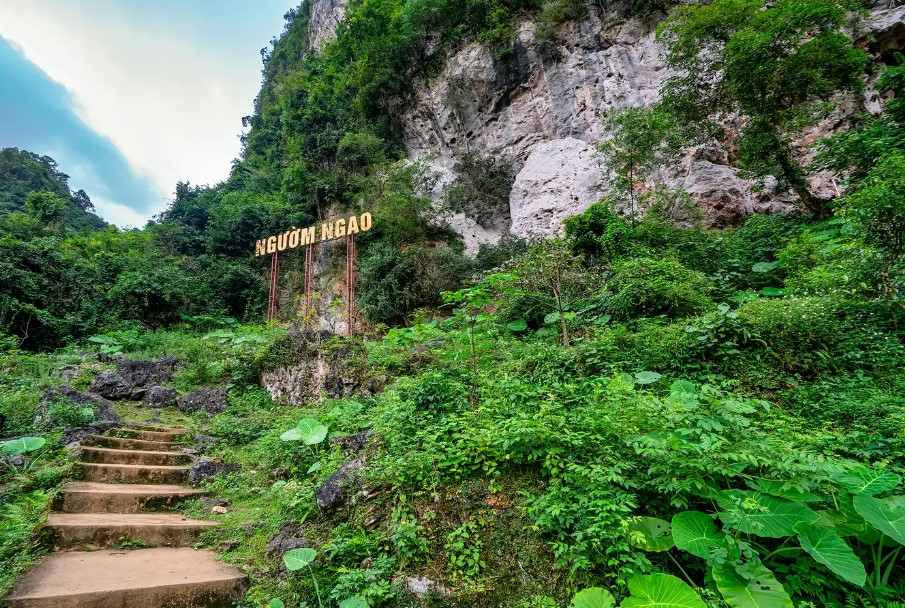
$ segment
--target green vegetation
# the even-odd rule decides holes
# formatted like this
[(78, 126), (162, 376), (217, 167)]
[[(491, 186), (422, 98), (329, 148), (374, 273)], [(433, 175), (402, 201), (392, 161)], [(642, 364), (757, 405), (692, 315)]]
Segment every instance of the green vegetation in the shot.
[[(285, 33), (265, 55), (265, 78), (242, 156), (228, 181), (212, 187), (178, 184), (172, 205), (143, 230), (79, 229), (66, 219), (74, 195), (38, 178), (4, 191), (0, 230), (0, 297), (0, 534), (0, 594), (46, 549), (39, 527), (70, 464), (60, 432), (95, 420), (95, 409), (42, 395), (63, 381), (82, 391), (116, 354), (135, 359), (173, 355), (184, 365), (169, 384), (181, 393), (207, 386), (228, 387), (228, 408), (213, 415), (163, 410), (163, 420), (218, 439), (203, 450), (242, 469), (204, 482), (209, 494), (230, 501), (223, 511), (193, 499), (180, 507), (187, 516), (218, 519), (199, 543), (246, 570), (252, 583), (243, 608), (297, 606), (590, 608), (612, 606), (895, 608), (905, 602), (905, 374), (905, 194), (900, 65), (886, 69), (879, 86), (895, 95), (880, 116), (859, 118), (853, 129), (819, 143), (818, 164), (844, 176), (845, 194), (825, 205), (812, 199), (803, 180), (811, 169), (791, 161), (791, 140), (842, 95), (859, 90), (866, 57), (843, 32), (853, 6), (820, 0), (725, 0), (679, 7), (660, 30), (672, 66), (680, 69), (660, 105), (606, 116), (607, 153), (617, 178), (604, 200), (566, 221), (564, 237), (531, 243), (508, 237), (469, 260), (458, 237), (432, 217), (435, 177), (420, 164), (403, 161), (394, 123), (417, 77), (426, 76), (469, 35), (507, 54), (517, 19), (534, 14), (552, 37), (558, 24), (589, 8), (582, 2), (367, 0), (353, 4), (336, 40), (319, 52), (307, 52), (307, 4), (288, 14)], [(336, 212), (373, 210), (374, 229), (361, 237), (359, 306), (370, 323), (365, 337), (349, 339), (251, 324), (262, 313), (267, 267), (251, 257), (253, 239)], [(717, 132), (710, 120), (723, 111), (745, 116), (737, 158), (754, 176), (777, 175), (796, 191), (807, 213), (750, 217), (738, 228), (718, 231), (695, 227), (687, 196), (664, 188), (641, 194), (650, 172), (685, 146)], [(475, 153), (462, 158), (445, 206), (489, 224), (500, 216), (511, 175), (498, 162)], [(303, 396), (282, 394), (263, 376), (286, 367), (304, 370)], [(4, 151), (4, 160), (53, 177), (54, 161)], [(267, 546), (287, 523), (299, 541), (286, 553)], [(121, 401), (116, 410), (132, 420), (148, 420), (153, 409)], [(342, 500), (318, 507), (319, 489), (329, 482)]]

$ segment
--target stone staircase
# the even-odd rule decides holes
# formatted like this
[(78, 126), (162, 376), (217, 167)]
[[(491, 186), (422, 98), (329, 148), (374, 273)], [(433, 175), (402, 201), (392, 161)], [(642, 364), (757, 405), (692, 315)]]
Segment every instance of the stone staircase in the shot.
[[(130, 428), (113, 429), (108, 436), (93, 436), (81, 453), (84, 481), (73, 481), (64, 485), (56, 512), (49, 516), (47, 524), (54, 534), (55, 552), (42, 559), (12, 589), (3, 603), (9, 608), (192, 608), (227, 607), (244, 596), (248, 580), (238, 569), (218, 561), (215, 553), (190, 548), (201, 532), (217, 522), (186, 519), (179, 514), (155, 512), (204, 493), (181, 486), (187, 481), (191, 457), (174, 450), (183, 430), (139, 425), (125, 425)], [(128, 550), (124, 546), (154, 547)]]

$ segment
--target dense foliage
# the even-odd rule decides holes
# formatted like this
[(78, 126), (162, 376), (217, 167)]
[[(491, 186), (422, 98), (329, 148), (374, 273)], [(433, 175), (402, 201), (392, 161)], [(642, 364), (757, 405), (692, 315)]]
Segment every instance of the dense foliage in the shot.
[[(555, 24), (590, 9), (584, 2), (365, 0), (353, 3), (336, 40), (317, 53), (307, 48), (307, 4), (288, 14), (286, 32), (265, 54), (265, 79), (242, 156), (226, 183), (208, 187), (178, 183), (172, 206), (142, 230), (77, 230), (63, 219), (74, 195), (37, 178), (17, 190), (15, 205), (0, 214), (0, 282), (0, 437), (17, 437), (0, 445), (0, 561), (0, 594), (48, 545), (37, 531), (69, 466), (59, 432), (94, 420), (94, 409), (42, 395), (63, 380), (84, 391), (114, 353), (138, 359), (174, 355), (183, 365), (169, 384), (180, 393), (211, 385), (228, 388), (227, 410), (210, 416), (119, 401), (117, 411), (136, 420), (157, 416), (219, 440), (201, 449), (243, 469), (205, 482), (209, 493), (231, 501), (224, 513), (192, 500), (181, 508), (186, 515), (220, 520), (200, 541), (248, 571), (253, 585), (242, 606), (502, 606), (522, 608), (680, 606), (688, 608), (893, 608), (905, 602), (905, 261), (905, 159), (902, 148), (902, 66), (888, 67), (878, 85), (893, 96), (881, 116), (857, 118), (852, 129), (821, 142), (818, 164), (844, 176), (845, 193), (824, 206), (797, 192), (808, 214), (752, 215), (740, 227), (718, 231), (697, 227), (687, 196), (662, 187), (642, 194), (646, 178), (664, 160), (713, 130), (714, 114), (737, 111), (747, 119), (737, 154), (753, 175), (779, 174), (797, 191), (811, 166), (788, 165), (793, 137), (843, 94), (858, 90), (866, 55), (845, 35), (849, 5), (825, 1), (726, 0), (681, 6), (661, 30), (673, 66), (686, 70), (668, 83), (664, 104), (604, 116), (614, 180), (604, 200), (566, 221), (564, 237), (531, 243), (508, 237), (471, 260), (433, 207), (436, 179), (423, 165), (401, 161), (394, 120), (416, 78), (427, 75), (459, 40), (472, 37), (505, 54), (518, 18), (535, 14), (544, 37), (555, 37)], [(261, 312), (267, 267), (250, 257), (252, 240), (292, 224), (303, 226), (342, 210), (373, 210), (375, 228), (361, 237), (359, 306), (371, 324), (367, 338), (348, 339), (247, 323)], [(497, 219), (512, 177), (498, 162), (476, 153), (459, 160), (459, 176), (441, 202), (487, 223)], [(364, 467), (348, 480), (346, 501), (330, 510), (317, 507), (316, 489), (353, 458)], [(307, 545), (281, 555), (267, 551), (268, 541), (289, 521), (300, 527)], [(288, 367), (303, 370), (304, 396), (282, 394), (265, 376)], [(51, 160), (15, 153), (30, 168), (65, 185)], [(411, 594), (412, 580), (434, 588), (422, 599)], [(349, 435), (360, 433), (361, 449), (349, 448)]]

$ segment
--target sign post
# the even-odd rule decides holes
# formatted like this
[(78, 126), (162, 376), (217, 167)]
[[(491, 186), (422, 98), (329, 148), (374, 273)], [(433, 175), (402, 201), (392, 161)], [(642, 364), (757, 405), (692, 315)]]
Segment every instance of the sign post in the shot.
[(273, 322), (277, 315), (279, 295), (278, 291), (279, 271), (279, 254), (284, 251), (305, 246), (305, 289), (303, 301), (304, 328), (310, 328), (313, 309), (313, 277), (315, 270), (315, 247), (319, 247), (320, 242), (346, 238), (346, 311), (347, 335), (351, 337), (354, 333), (355, 304), (356, 262), (357, 255), (354, 237), (356, 233), (369, 231), (372, 226), (372, 215), (366, 212), (359, 215), (324, 222), (317, 226), (311, 226), (304, 228), (293, 228), (284, 233), (257, 240), (255, 246), (255, 257), (272, 255), (271, 280), (268, 307), (268, 322)]

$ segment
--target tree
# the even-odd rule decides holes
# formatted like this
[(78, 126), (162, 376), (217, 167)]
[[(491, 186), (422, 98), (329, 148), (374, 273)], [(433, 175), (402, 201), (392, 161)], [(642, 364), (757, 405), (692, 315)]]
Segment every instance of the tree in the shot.
[(853, 225), (863, 236), (867, 242), (873, 244), (884, 253), (885, 259), (881, 272), (882, 292), (888, 300), (893, 296), (892, 282), (889, 274), (905, 251), (905, 153), (897, 151), (880, 159), (875, 169), (871, 171), (862, 182), (859, 189), (841, 199), (841, 216)]
[(610, 187), (616, 195), (627, 198), (629, 203), (629, 216), (633, 226), (636, 222), (637, 210), (637, 190), (642, 186), (652, 170), (665, 159), (675, 154), (679, 148), (679, 133), (673, 118), (659, 107), (648, 108), (632, 108), (625, 110), (607, 112), (604, 117), (604, 129), (611, 136), (599, 146), (599, 150), (603, 154), (608, 166), (616, 175)]
[(658, 31), (658, 39), (666, 45), (667, 64), (678, 73), (666, 82), (663, 99), (664, 108), (681, 120), (703, 122), (715, 113), (740, 114), (746, 122), (739, 136), (739, 159), (743, 167), (756, 176), (773, 175), (795, 191), (805, 210), (824, 216), (828, 210), (815, 200), (808, 187), (805, 173), (792, 154), (791, 141), (802, 127), (815, 121), (826, 109), (826, 103), (839, 91), (858, 92), (864, 87), (861, 77), (868, 60), (867, 53), (855, 47), (851, 39), (843, 33), (852, 4), (843, 0), (716, 0), (712, 3), (680, 6)]
[(27, 195), (25, 208), (28, 213), (50, 228), (54, 228), (66, 209), (67, 203), (64, 199), (51, 192), (45, 191), (32, 191)]
[(586, 290), (590, 274), (582, 266), (583, 256), (574, 254), (564, 239), (552, 239), (540, 242), (514, 263), (507, 271), (511, 278), (506, 285), (509, 294), (514, 293), (554, 311), (551, 318), (559, 322), (564, 343), (568, 346), (570, 339), (567, 322), (571, 306)]

